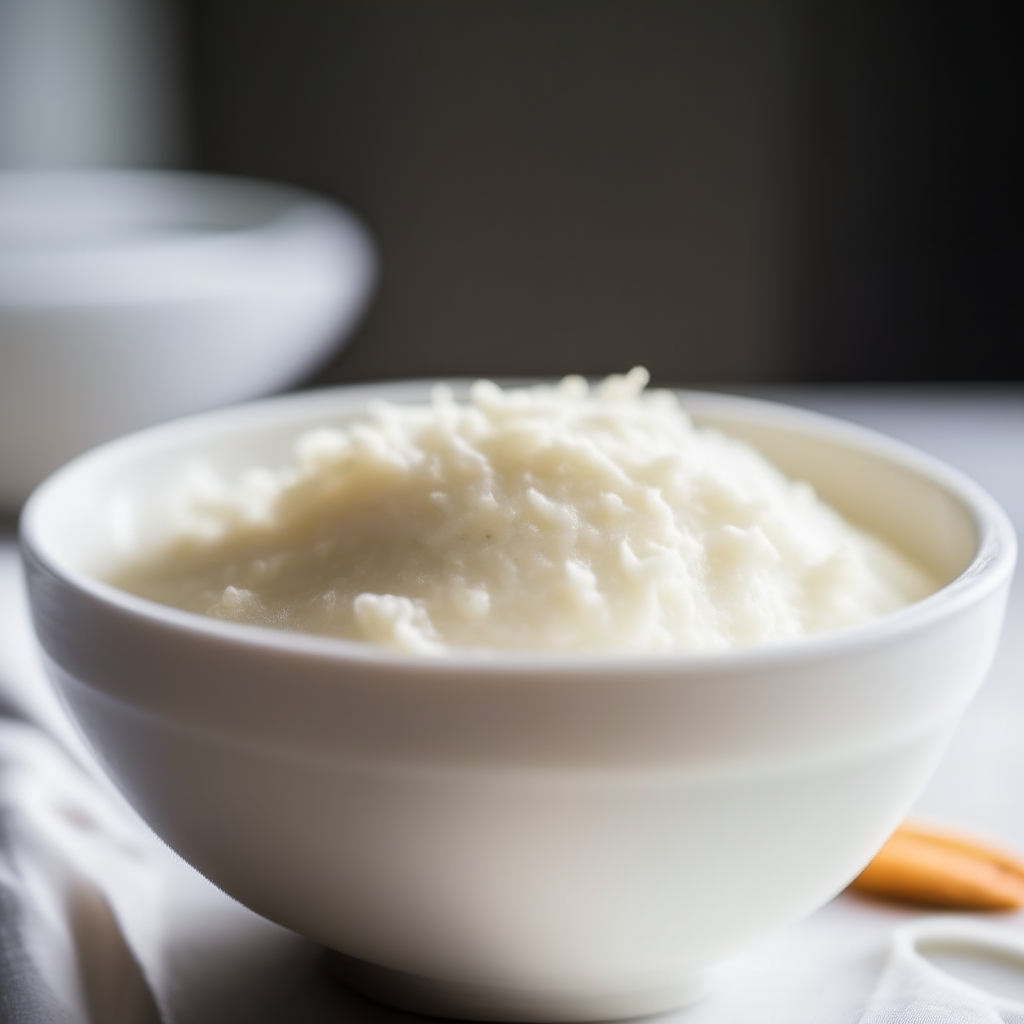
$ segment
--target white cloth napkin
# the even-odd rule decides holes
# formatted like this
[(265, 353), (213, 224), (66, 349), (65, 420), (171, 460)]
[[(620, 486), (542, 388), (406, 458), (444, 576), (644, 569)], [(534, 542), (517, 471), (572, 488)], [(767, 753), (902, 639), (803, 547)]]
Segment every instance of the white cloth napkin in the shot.
[(894, 934), (889, 958), (881, 979), (859, 1024), (1024, 1024), (1024, 1003), (1008, 999), (962, 980), (939, 968), (927, 955), (967, 954), (972, 957), (988, 958), (1005, 969), (1013, 967), (1024, 977), (1024, 939), (1017, 933), (987, 925), (971, 919), (950, 917), (925, 920), (897, 928)]

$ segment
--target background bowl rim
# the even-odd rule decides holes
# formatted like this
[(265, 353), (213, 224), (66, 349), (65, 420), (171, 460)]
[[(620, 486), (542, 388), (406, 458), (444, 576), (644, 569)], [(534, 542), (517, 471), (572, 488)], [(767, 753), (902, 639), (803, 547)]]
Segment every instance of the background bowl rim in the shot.
[[(125, 215), (128, 224), (148, 202), (150, 216), (172, 206), (175, 210), (151, 230), (113, 230), (108, 239), (49, 245), (0, 245), (0, 314), (13, 315), (85, 308), (117, 309), (158, 302), (208, 301), (211, 294), (233, 295), (272, 290), (328, 287), (338, 258), (363, 265), (368, 281), (376, 277), (377, 251), (368, 228), (352, 210), (330, 198), (292, 185), (250, 177), (189, 171), (145, 169), (58, 169), (35, 171), (0, 171), (0, 209), (19, 198), (7, 194), (20, 188), (76, 192), (75, 204), (91, 189), (105, 192), (125, 182), (133, 194), (125, 202), (134, 212)], [(296, 265), (296, 254), (312, 247), (318, 252), (328, 246), (333, 255), (327, 269), (318, 271), (306, 262)], [(203, 220), (231, 203), (258, 209), (258, 214), (223, 220)], [(184, 216), (185, 209), (196, 213), (195, 223)], [(140, 192), (150, 197), (139, 203)]]

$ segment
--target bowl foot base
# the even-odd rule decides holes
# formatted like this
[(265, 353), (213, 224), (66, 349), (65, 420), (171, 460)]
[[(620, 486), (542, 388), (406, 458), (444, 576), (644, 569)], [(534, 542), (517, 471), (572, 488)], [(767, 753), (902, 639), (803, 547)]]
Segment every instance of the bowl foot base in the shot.
[(333, 951), (329, 955), (330, 972), (340, 981), (360, 994), (385, 1005), (423, 1015), (468, 1020), (522, 1022), (573, 1022), (617, 1020), (660, 1013), (699, 1001), (716, 986), (721, 971), (714, 967), (679, 976), (666, 983), (641, 989), (594, 991), (520, 988), (480, 985), (421, 976), (381, 966)]

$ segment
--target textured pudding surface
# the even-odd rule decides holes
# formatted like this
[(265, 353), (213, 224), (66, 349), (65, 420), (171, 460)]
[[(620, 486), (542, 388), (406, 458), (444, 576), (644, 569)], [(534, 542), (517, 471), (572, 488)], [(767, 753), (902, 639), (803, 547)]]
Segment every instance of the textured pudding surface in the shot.
[(256, 467), (229, 481), (200, 463), (182, 474), (170, 538), (156, 549), (138, 552), (123, 564), (111, 582), (141, 596), (202, 614), (253, 624), (366, 641), (411, 654), (439, 654), (453, 648), (553, 651), (708, 651), (782, 640), (870, 620), (924, 597), (938, 586), (930, 576), (886, 543), (857, 529), (819, 499), (809, 484), (791, 481), (750, 446), (713, 430), (695, 427), (670, 392), (645, 391), (647, 372), (638, 369), (590, 388), (582, 378), (568, 377), (558, 385), (506, 390), (478, 381), (463, 404), (441, 385), (426, 405), (374, 404), (349, 426), (316, 428), (297, 439), (294, 464), (276, 469)]

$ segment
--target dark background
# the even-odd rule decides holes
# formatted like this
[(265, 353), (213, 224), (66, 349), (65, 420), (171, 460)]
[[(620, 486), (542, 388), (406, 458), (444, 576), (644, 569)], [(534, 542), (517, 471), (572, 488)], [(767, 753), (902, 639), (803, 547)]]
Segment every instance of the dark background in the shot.
[(381, 288), (364, 326), (317, 382), (435, 374), (551, 375), (571, 371), (597, 375), (645, 362), (660, 382), (701, 382), (1021, 380), (1023, 376), (1021, 219), (1024, 36), (1020, 3), (829, 0), (607, 0), (524, 2), (465, 0), (181, 0), (192, 167), (286, 180), (321, 191), (353, 206), (373, 229), (383, 253)]

